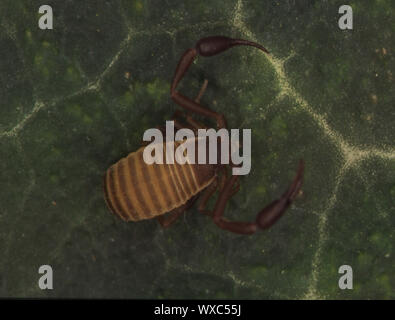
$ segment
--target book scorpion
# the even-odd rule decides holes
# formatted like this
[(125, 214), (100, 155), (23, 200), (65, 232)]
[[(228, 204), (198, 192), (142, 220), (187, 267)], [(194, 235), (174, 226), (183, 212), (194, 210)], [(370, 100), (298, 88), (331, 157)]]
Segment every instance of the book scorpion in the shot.
[[(236, 167), (235, 163), (223, 164), (198, 163), (172, 164), (146, 164), (143, 159), (144, 145), (141, 148), (118, 161), (107, 170), (104, 176), (104, 194), (107, 205), (112, 212), (126, 221), (136, 221), (147, 219), (156, 218), (163, 227), (168, 227), (181, 215), (200, 197), (198, 208), (200, 212), (210, 216), (218, 227), (239, 234), (253, 234), (259, 230), (267, 229), (279, 219), (299, 193), (303, 180), (304, 162), (300, 160), (296, 175), (289, 187), (283, 194), (260, 211), (253, 222), (235, 221), (230, 221), (223, 217), (228, 200), (239, 190), (239, 175), (229, 175), (228, 169)], [(211, 36), (199, 40), (194, 47), (187, 50), (182, 56), (176, 68), (170, 90), (170, 94), (173, 101), (184, 109), (175, 113), (174, 125), (177, 129), (188, 128), (195, 131), (206, 127), (191, 116), (194, 114), (215, 120), (217, 129), (227, 128), (225, 116), (200, 104), (200, 99), (207, 85), (206, 80), (196, 99), (190, 99), (176, 90), (179, 83), (194, 60), (198, 56), (209, 57), (220, 53), (232, 47), (242, 45), (251, 46), (268, 53), (264, 47), (257, 43), (240, 39), (234, 39), (222, 36)], [(218, 194), (213, 210), (207, 210), (207, 202), (217, 190)], [(186, 123), (183, 123), (177, 119), (182, 117)]]

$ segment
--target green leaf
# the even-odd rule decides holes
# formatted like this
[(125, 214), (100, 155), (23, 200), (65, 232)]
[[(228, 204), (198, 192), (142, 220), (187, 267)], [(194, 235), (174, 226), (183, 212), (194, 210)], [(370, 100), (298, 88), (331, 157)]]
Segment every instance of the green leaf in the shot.
[[(54, 30), (39, 30), (38, 24), (40, 1), (7, 1), (0, 3), (0, 297), (207, 298), (300, 299), (395, 299), (395, 293), (395, 176), (394, 49), (394, 1), (349, 2), (354, 10), (354, 30), (341, 31), (337, 24), (340, 1), (226, 1), (175, 1), (171, 3), (154, 1), (49, 1), (54, 13)], [(204, 79), (208, 79), (208, 86), (201, 103), (225, 114), (230, 128), (252, 128), (252, 168), (249, 175), (241, 178), (241, 189), (227, 206), (226, 218), (253, 222), (257, 212), (284, 192), (293, 177), (299, 158), (306, 160), (303, 193), (272, 229), (249, 236), (240, 236), (219, 229), (209, 217), (199, 214), (195, 206), (170, 228), (163, 230), (154, 219), (127, 224), (110, 213), (103, 200), (102, 177), (108, 167), (139, 147), (145, 130), (164, 124), (178, 107), (171, 101), (169, 92), (172, 76), (182, 53), (202, 37), (217, 34), (257, 41), (271, 52), (269, 56), (253, 48), (238, 47), (211, 58), (197, 58), (178, 89), (189, 97), (195, 97)], [(38, 286), (40, 265), (51, 265), (54, 273), (54, 290), (41, 290)], [(341, 290), (338, 286), (340, 265), (351, 265), (354, 276), (354, 290)]]

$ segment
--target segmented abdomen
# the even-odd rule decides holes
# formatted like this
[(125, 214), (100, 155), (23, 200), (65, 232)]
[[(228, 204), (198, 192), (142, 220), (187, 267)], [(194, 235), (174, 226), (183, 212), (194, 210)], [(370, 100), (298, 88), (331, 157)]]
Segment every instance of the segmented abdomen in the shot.
[(208, 185), (211, 181), (200, 183), (197, 176), (194, 165), (188, 164), (155, 164), (149, 165), (144, 162), (143, 157), (144, 148), (140, 148), (139, 150), (122, 159), (110, 167), (107, 171), (104, 178), (104, 190), (106, 202), (111, 211), (126, 221), (130, 220), (135, 221), (152, 218), (152, 217), (163, 214), (185, 203), (193, 196), (199, 192)]

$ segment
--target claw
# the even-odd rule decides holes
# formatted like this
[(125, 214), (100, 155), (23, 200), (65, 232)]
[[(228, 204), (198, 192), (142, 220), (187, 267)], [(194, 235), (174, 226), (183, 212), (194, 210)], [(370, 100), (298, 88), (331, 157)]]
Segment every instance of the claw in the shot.
[(303, 160), (300, 160), (298, 170), (296, 175), (291, 185), (286, 192), (282, 195), (280, 199), (274, 201), (262, 210), (257, 216), (256, 222), (257, 226), (261, 229), (266, 229), (273, 225), (282, 215), (296, 197), (297, 196), (302, 185), (303, 180), (304, 164)]
[(265, 52), (265, 53), (269, 53), (268, 50), (259, 44), (247, 40), (239, 39), (234, 39), (223, 36), (211, 36), (209, 37), (203, 38), (198, 41), (195, 47), (199, 55), (207, 57), (215, 55), (220, 53), (234, 46), (243, 45), (252, 46), (257, 48)]
[(172, 83), (171, 88), (171, 92), (172, 98), (175, 93), (175, 89), (189, 67), (195, 58), (197, 54), (206, 57), (212, 56), (220, 53), (234, 46), (243, 45), (252, 46), (257, 48), (267, 53), (269, 51), (259, 44), (251, 41), (240, 39), (233, 39), (228, 37), (222, 36), (211, 36), (204, 38), (200, 39), (196, 44), (195, 48), (188, 49), (183, 55), (179, 62)]
[[(296, 176), (290, 186), (280, 199), (274, 201), (258, 213), (257, 217), (255, 222), (228, 221), (223, 216), (227, 201), (239, 190), (239, 185), (234, 186), (238, 176), (233, 176), (221, 182), (220, 193), (215, 206), (214, 210), (211, 214), (215, 222), (220, 228), (241, 234), (253, 234), (259, 229), (264, 229), (268, 228), (278, 220), (296, 197), (300, 190), (302, 184), (304, 167), (303, 161), (301, 159)], [(225, 116), (199, 104), (200, 93), (195, 101), (188, 98), (177, 91), (176, 89), (179, 83), (197, 55), (208, 57), (218, 54), (234, 46), (243, 45), (251, 46), (259, 49), (266, 53), (270, 53), (264, 47), (257, 43), (246, 40), (238, 39), (234, 39), (222, 36), (211, 36), (199, 40), (194, 48), (191, 48), (185, 51), (178, 64), (174, 75), (170, 89), (171, 99), (187, 111), (216, 120), (217, 125), (217, 129), (226, 128)], [(213, 190), (209, 189), (205, 195), (202, 208), (203, 212), (207, 212), (204, 207)]]

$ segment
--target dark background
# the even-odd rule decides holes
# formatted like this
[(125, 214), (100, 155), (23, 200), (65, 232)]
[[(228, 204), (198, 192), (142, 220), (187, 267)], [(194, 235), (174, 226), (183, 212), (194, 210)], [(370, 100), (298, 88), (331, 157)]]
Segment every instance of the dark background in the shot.
[[(349, 2), (354, 11), (354, 30), (342, 31), (338, 26), (340, 1), (128, 1), (1, 1), (0, 9), (0, 297), (163, 298), (328, 299), (395, 299), (395, 164), (394, 61), (395, 3), (390, 0)], [(269, 57), (254, 48), (238, 47), (212, 58), (198, 58), (181, 84), (180, 91), (193, 98), (206, 77), (210, 83), (201, 102), (226, 115), (230, 128), (252, 128), (252, 171), (241, 179), (241, 190), (232, 200), (226, 211), (227, 218), (252, 221), (259, 210), (282, 193), (291, 181), (299, 159), (304, 158), (306, 165), (303, 194), (272, 229), (250, 236), (240, 236), (221, 230), (207, 217), (192, 209), (169, 229), (163, 231), (153, 219), (136, 223), (124, 223), (108, 212), (103, 199), (102, 175), (109, 166), (139, 147), (144, 131), (169, 119), (176, 108), (169, 96), (170, 81), (181, 54), (203, 36), (218, 34), (258, 41), (272, 53)], [(54, 290), (44, 292), (38, 288), (38, 267), (45, 263), (54, 269)], [(54, 15), (54, 30), (40, 30), (38, 8), (44, 4), (52, 5)], [(345, 264), (351, 265), (354, 272), (354, 290), (340, 290), (338, 268)]]

